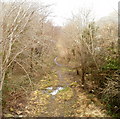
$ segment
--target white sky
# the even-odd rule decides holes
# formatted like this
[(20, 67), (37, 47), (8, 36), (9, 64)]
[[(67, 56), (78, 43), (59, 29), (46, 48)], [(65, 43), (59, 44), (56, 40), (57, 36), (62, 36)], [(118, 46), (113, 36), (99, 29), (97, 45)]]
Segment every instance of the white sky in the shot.
[[(54, 16), (56, 16), (51, 18), (53, 21), (55, 25), (63, 25), (66, 21), (66, 20), (70, 18), (72, 14), (71, 15), (72, 11), (74, 13), (78, 12), (79, 9), (88, 8), (92, 10), (93, 12), (94, 17), (97, 19), (101, 18), (101, 17), (109, 15), (110, 13), (116, 10), (117, 12), (118, 8), (118, 1), (120, 0), (29, 0), (31, 1), (35, 1), (33, 2), (39, 1), (37, 2), (41, 1), (46, 4), (53, 4), (54, 2), (54, 6), (52, 6), (52, 10)], [(5, 0), (8, 1), (12, 1), (10, 0)]]
[(104, 16), (106, 16), (110, 14), (112, 12), (116, 10), (118, 10), (118, 1), (120, 0), (41, 0), (42, 2), (47, 3), (53, 3), (55, 4), (52, 11), (54, 12), (52, 13), (56, 16), (53, 19), (54, 23), (57, 25), (61, 25), (67, 20), (65, 19), (69, 19), (71, 16), (71, 12), (75, 13), (76, 12), (80, 9), (83, 8), (88, 8), (92, 9), (93, 12), (96, 19), (98, 19)]

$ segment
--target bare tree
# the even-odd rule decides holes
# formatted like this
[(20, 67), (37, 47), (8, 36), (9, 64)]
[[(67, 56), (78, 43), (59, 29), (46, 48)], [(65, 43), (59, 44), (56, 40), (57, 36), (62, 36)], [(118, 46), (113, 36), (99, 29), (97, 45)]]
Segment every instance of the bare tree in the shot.
[[(84, 86), (85, 78), (86, 70), (92, 59), (92, 62), (97, 69), (99, 69), (98, 65), (96, 61), (95, 54), (95, 48), (97, 27), (96, 26), (93, 19), (91, 17), (91, 11), (89, 10), (84, 10), (80, 11), (78, 15), (74, 15), (73, 18), (65, 28), (64, 29), (66, 35), (67, 33), (67, 39), (70, 39), (66, 41), (71, 42), (70, 49), (74, 50), (74, 55), (76, 55), (76, 59), (79, 64), (79, 65), (81, 68), (81, 77), (82, 83)], [(79, 74), (78, 71), (77, 69), (77, 74)]]
[[(3, 83), (6, 75), (9, 70), (10, 66), (16, 63), (24, 70), (30, 80), (29, 74), (28, 72), (22, 64), (20, 60), (18, 60), (21, 55), (30, 54), (28, 53), (24, 53), (30, 50), (28, 49), (31, 49), (30, 57), (31, 63), (30, 68), (32, 72), (33, 69), (33, 63), (32, 65), (33, 59), (32, 60), (33, 54), (33, 47), (34, 49), (37, 45), (41, 44), (42, 46), (44, 43), (44, 41), (42, 41), (42, 37), (41, 35), (41, 40), (39, 39), (40, 37), (36, 35), (40, 28), (42, 31), (42, 27), (38, 26), (41, 24), (45, 21), (50, 12), (47, 12), (46, 9), (50, 6), (46, 6), (40, 5), (42, 6), (37, 6), (37, 4), (29, 3), (26, 4), (25, 2), (16, 2), (12, 3), (3, 3), (4, 9), (2, 9), (4, 15), (3, 18), (2, 28), (3, 28), (2, 48), (2, 63), (1, 67), (2, 69), (1, 71), (2, 77), (1, 79), (0, 90), (2, 90)], [(39, 44), (38, 43), (39, 40)]]

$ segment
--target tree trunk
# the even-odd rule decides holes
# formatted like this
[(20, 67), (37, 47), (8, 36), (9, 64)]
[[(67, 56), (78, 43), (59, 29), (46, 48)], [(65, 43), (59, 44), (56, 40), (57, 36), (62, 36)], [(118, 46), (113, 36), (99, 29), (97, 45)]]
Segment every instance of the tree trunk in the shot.
[(30, 61), (30, 71), (32, 77), (33, 69), (33, 48), (31, 48)]
[(16, 62), (13, 62), (11, 65), (11, 72), (13, 75), (14, 69)]
[(82, 77), (81, 82), (82, 80), (82, 85), (86, 84), (85, 83), (85, 70), (83, 66), (82, 69), (82, 74), (81, 79)]
[(79, 71), (80, 70), (76, 69), (77, 75), (80, 75)]

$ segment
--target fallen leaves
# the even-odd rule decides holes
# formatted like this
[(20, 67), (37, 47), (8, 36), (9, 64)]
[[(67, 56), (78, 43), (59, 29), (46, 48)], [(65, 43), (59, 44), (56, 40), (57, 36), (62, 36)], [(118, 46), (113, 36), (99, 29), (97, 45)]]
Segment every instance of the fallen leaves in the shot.
[(70, 87), (66, 87), (66, 88), (62, 90), (59, 92), (58, 91), (57, 98), (56, 100), (60, 101), (61, 100), (65, 100), (66, 101), (72, 98), (74, 94), (73, 95), (73, 91)]

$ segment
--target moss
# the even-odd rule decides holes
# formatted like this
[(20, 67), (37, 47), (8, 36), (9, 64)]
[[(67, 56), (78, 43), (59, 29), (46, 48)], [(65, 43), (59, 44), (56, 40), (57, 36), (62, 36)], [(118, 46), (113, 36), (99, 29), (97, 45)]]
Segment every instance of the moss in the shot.
[(69, 87), (67, 87), (62, 90), (58, 92), (57, 97), (58, 100), (68, 100), (72, 98), (73, 96), (73, 90)]
[(72, 86), (76, 86), (74, 87), (78, 86), (78, 83), (77, 82), (73, 82), (69, 85)]

